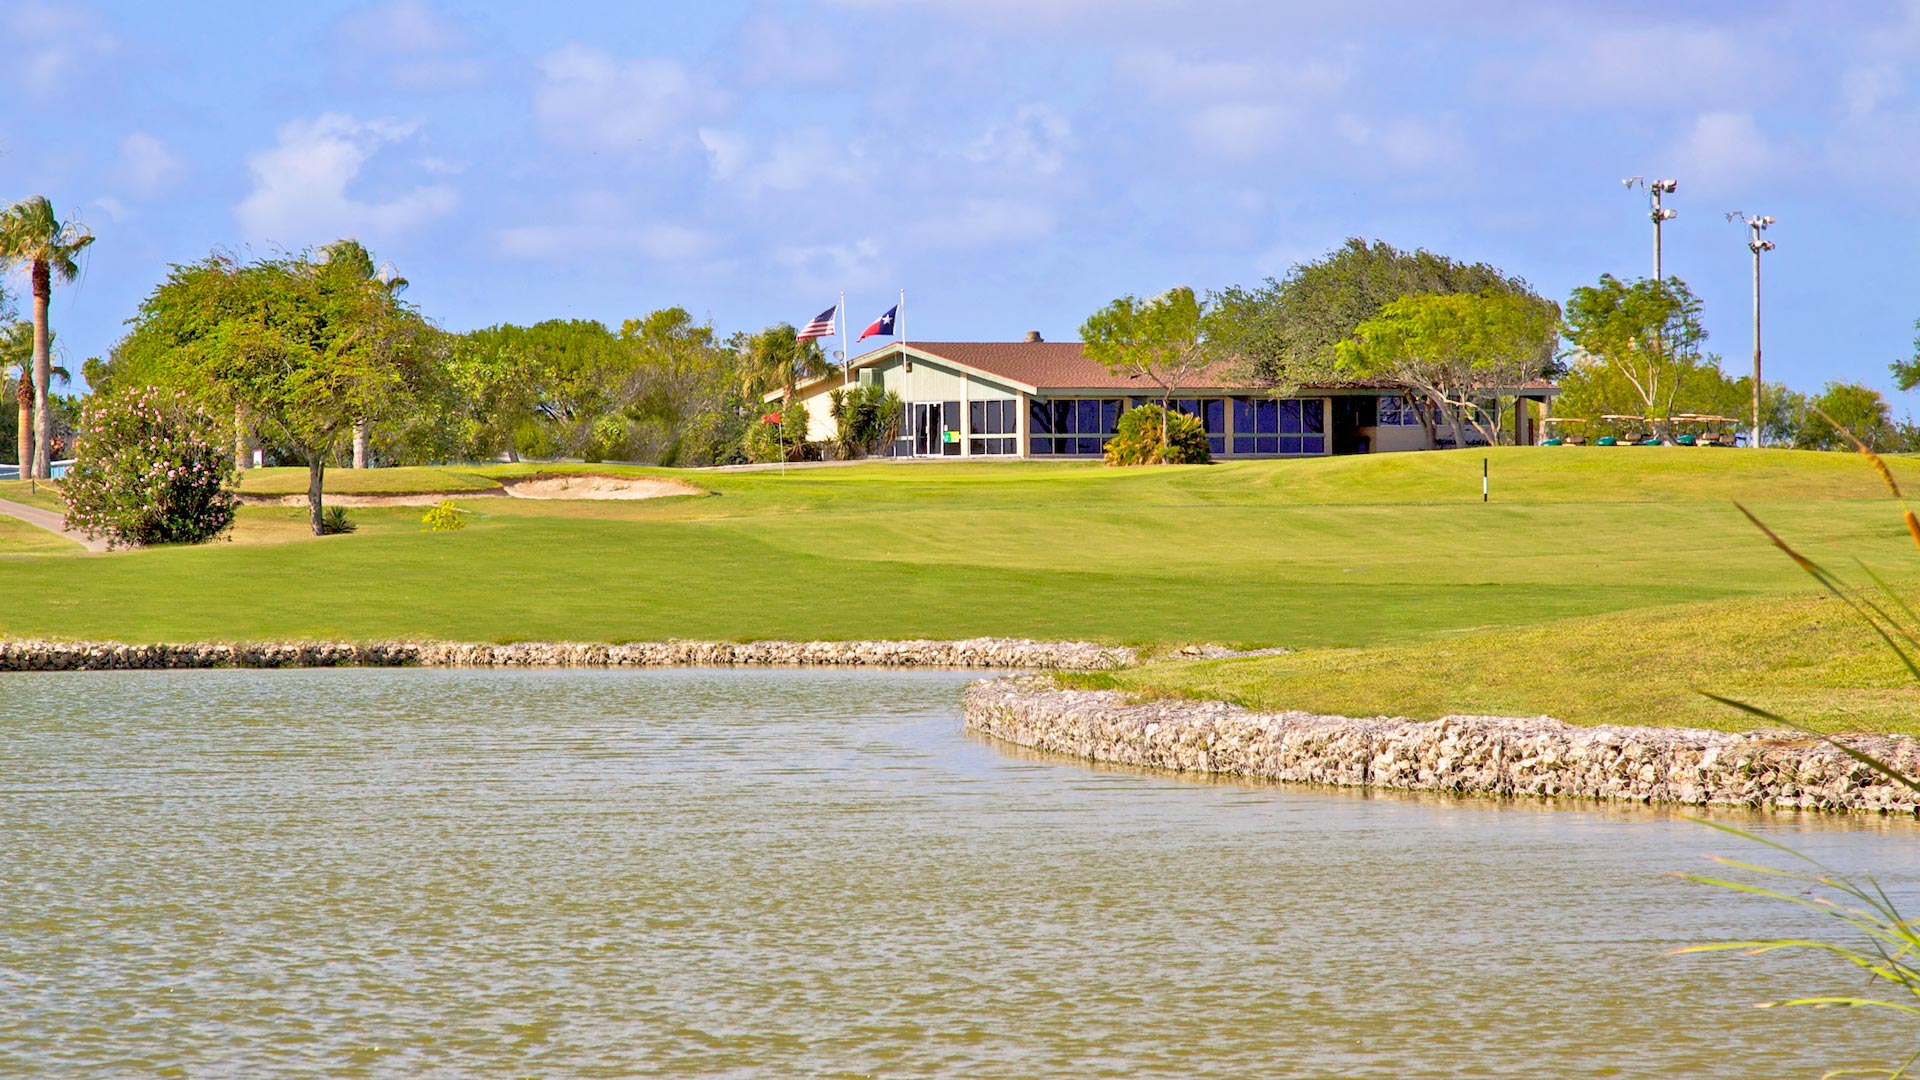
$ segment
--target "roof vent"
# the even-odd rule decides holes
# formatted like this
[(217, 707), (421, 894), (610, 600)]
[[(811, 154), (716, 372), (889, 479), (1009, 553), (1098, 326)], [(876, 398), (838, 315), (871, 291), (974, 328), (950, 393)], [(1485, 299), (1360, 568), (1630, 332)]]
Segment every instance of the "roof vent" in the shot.
[(1040, 332), (1036, 330), (1030, 330), (1025, 333), (1024, 343), (1040, 343), (1044, 341)]

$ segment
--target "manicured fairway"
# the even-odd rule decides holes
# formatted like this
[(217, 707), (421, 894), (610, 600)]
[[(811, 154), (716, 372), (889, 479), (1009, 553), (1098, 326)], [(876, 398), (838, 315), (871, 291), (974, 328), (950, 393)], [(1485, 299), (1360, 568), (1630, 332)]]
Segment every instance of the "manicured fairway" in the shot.
[[(1004, 635), (1157, 643), (1200, 641), (1301, 647), (1380, 646), (1662, 605), (1804, 591), (1809, 583), (1736, 515), (1731, 500), (1743, 499), (1817, 552), (1905, 572), (1912, 551), (1872, 471), (1851, 455), (1675, 449), (1518, 448), (1491, 452), (1495, 502), (1479, 503), (1480, 453), (1439, 453), (1143, 470), (1060, 464), (880, 464), (771, 473), (674, 473), (716, 494), (645, 502), (577, 503), (465, 497), (473, 524), (461, 533), (421, 533), (418, 508), (357, 508), (358, 534), (320, 539), (303, 536), (301, 508), (247, 508), (234, 542), (94, 556), (43, 555), (0, 561), (0, 634), (152, 640), (430, 636), (459, 639), (821, 638)], [(329, 472), (332, 490), (473, 489), (522, 467)], [(248, 491), (302, 491), (301, 471), (249, 473)], [(1894, 463), (1920, 487), (1920, 468)]]

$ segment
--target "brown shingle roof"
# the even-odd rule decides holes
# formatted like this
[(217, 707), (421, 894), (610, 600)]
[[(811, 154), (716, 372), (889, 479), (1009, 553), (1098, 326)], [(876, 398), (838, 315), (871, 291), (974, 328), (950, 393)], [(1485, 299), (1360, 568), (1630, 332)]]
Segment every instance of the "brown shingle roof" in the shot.
[[(1134, 390), (1153, 386), (1150, 380), (1117, 374), (1085, 356), (1080, 342), (909, 342), (909, 349), (944, 358), (1012, 381), (1042, 389), (1060, 388)], [(1191, 380), (1193, 386), (1217, 387), (1248, 385), (1228, 378), (1224, 365), (1217, 365), (1207, 373)]]
[[(1150, 392), (1156, 389), (1150, 379), (1121, 376), (1085, 356), (1081, 342), (913, 342), (907, 346), (913, 351), (941, 358), (1020, 384), (1043, 390), (1081, 389)], [(1259, 385), (1231, 376), (1229, 364), (1221, 363), (1185, 383), (1192, 390), (1257, 389)], [(1398, 384), (1385, 380), (1350, 380), (1313, 388), (1397, 390)], [(1559, 387), (1544, 379), (1534, 379), (1522, 388), (1529, 390), (1556, 391)], [(855, 358), (853, 367), (891, 351), (895, 346), (889, 345)]]

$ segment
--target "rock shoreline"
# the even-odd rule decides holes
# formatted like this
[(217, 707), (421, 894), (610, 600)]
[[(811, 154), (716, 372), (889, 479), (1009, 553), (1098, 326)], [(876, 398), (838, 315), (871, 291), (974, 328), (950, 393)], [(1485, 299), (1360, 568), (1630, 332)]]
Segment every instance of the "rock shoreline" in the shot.
[(382, 667), (519, 668), (714, 666), (783, 666), (991, 668), (1067, 670), (1106, 670), (1130, 665), (1138, 658), (1134, 649), (1081, 642), (1046, 642), (1021, 639), (978, 638), (961, 640), (831, 641), (760, 641), (744, 643), (675, 640), (617, 645), (563, 642), (492, 644), (435, 641), (202, 643), (129, 645), (115, 642), (0, 640), (0, 672), (203, 669), (207, 668)]
[[(992, 679), (969, 686), (963, 701), (969, 729), (1025, 747), (1094, 761), (1212, 775), (1344, 786), (1518, 797), (1618, 800), (1679, 805), (1914, 814), (1917, 796), (1826, 744), (1792, 732), (1719, 732), (1696, 729), (1609, 726), (1577, 727), (1549, 718), (1451, 716), (1427, 723), (1395, 718), (1351, 718), (1297, 713), (1260, 714), (1227, 703), (1184, 700), (1130, 702), (1119, 692), (1059, 690), (1042, 677)], [(1920, 743), (1906, 736), (1860, 736), (1849, 743), (1910, 776), (1920, 771)]]

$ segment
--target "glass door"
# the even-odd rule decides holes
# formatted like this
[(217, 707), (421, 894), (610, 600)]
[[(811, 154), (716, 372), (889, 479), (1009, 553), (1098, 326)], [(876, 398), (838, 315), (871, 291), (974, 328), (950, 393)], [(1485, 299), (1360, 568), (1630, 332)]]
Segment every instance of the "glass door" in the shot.
[(940, 456), (943, 451), (941, 444), (944, 432), (940, 403), (913, 403), (914, 456)]

